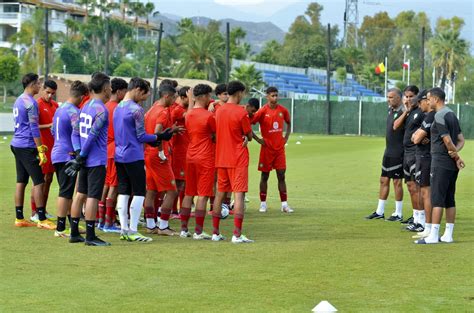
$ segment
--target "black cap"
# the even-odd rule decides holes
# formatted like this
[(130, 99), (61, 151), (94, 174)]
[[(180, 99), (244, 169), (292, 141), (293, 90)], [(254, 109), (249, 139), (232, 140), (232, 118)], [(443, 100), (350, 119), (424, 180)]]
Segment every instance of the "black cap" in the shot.
[(419, 101), (427, 99), (427, 95), (429, 90), (427, 89), (423, 89), (425, 90), (420, 91), (417, 96), (417, 100), (419, 103)]

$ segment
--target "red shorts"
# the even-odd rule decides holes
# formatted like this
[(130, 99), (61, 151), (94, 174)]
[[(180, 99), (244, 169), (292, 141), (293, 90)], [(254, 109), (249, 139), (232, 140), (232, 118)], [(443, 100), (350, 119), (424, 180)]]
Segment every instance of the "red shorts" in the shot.
[(176, 180), (186, 180), (186, 155), (182, 156), (173, 155), (172, 162), (172, 167), (174, 175)]
[(248, 192), (248, 167), (240, 167), (238, 168), (217, 168), (217, 174), (218, 192)]
[(109, 158), (107, 159), (106, 172), (105, 185), (111, 187), (117, 187), (118, 185), (118, 181), (116, 167), (115, 163), (114, 158)]
[(48, 174), (56, 172), (55, 171), (55, 170), (52, 163), (51, 158), (51, 151), (49, 148), (47, 152), (46, 151), (47, 162), (43, 165), (41, 166), (43, 175), (44, 174)]
[(186, 171), (187, 175), (186, 180), (185, 196), (205, 196), (209, 197), (214, 196), (214, 190), (215, 168), (211, 167), (205, 166), (199, 163), (187, 163)]
[(145, 153), (146, 182), (146, 189), (152, 191), (156, 191), (160, 192), (165, 191), (177, 190), (175, 179), (169, 160), (162, 163), (158, 156), (153, 154)]
[(277, 151), (262, 146), (260, 152), (260, 156), (259, 161), (258, 170), (262, 172), (269, 172), (274, 169), (277, 170), (286, 170), (286, 161), (285, 148)]

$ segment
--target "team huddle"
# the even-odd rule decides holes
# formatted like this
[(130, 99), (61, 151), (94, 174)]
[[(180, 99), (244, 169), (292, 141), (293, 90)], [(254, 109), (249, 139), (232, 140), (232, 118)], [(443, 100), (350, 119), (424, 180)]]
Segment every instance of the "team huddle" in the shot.
[[(463, 147), (465, 141), (461, 131), (458, 119), (453, 111), (445, 105), (445, 93), (440, 87), (421, 91), (414, 85), (405, 87), (403, 94), (399, 89), (393, 88), (388, 91), (387, 97), (390, 108), (387, 119), (386, 140), (386, 148), (383, 157), (379, 199), (377, 209), (366, 219), (384, 219), (385, 204), (388, 197), (390, 184), (392, 178), (395, 194), (395, 212), (385, 220), (393, 222), (399, 221), (407, 225), (406, 230), (417, 233), (413, 236), (416, 244), (432, 244), (440, 242), (453, 243), (453, 232), (456, 212), (455, 199), (456, 182), (459, 170), (465, 167), (464, 161), (460, 158), (459, 153)], [(413, 206), (413, 216), (405, 220), (402, 219), (403, 190), (402, 182), (404, 176)], [(446, 226), (444, 234), (439, 238), (440, 225), (443, 212), (446, 208)]]
[[(245, 208), (245, 195), (248, 190), (249, 142), (254, 138), (261, 146), (258, 169), (261, 173), (260, 190), (260, 212), (267, 212), (267, 184), (270, 172), (274, 169), (277, 174), (282, 213), (292, 213), (293, 209), (287, 203), (285, 146), (290, 134), (291, 125), (289, 111), (278, 103), (278, 91), (274, 86), (267, 89), (267, 104), (260, 108), (259, 99), (251, 98), (247, 104), (241, 105), (246, 91), (245, 85), (238, 81), (217, 85), (214, 92), (218, 100), (212, 98), (213, 89), (207, 84), (178, 88), (177, 81), (164, 79), (158, 89), (159, 98), (146, 113), (142, 105), (151, 95), (151, 87), (148, 81), (134, 76), (129, 82), (99, 72), (92, 75), (90, 83), (75, 81), (70, 86), (68, 99), (60, 106), (52, 99), (57, 89), (55, 81), (45, 80), (42, 87), (38, 75), (30, 73), (22, 78), (24, 93), (18, 97), (13, 107), (15, 130), (10, 146), (16, 161), (17, 182), (15, 195), (16, 227), (35, 227), (53, 230), (56, 237), (69, 238), (69, 243), (83, 243), (90, 246), (106, 246), (111, 244), (96, 236), (96, 230), (119, 234), (121, 240), (136, 242), (151, 242), (153, 235), (191, 237), (196, 240), (226, 241), (220, 230), (220, 220), (232, 214), (235, 222), (231, 243), (247, 243), (254, 242), (242, 233)], [(53, 173), (56, 173), (59, 188), (56, 223), (53, 216), (46, 211), (47, 201)], [(32, 217), (26, 220), (23, 212), (25, 188), (31, 176), (33, 184), (31, 193)], [(212, 236), (204, 231), (204, 221), (207, 214), (212, 216)], [(178, 233), (169, 226), (171, 218), (180, 218), (181, 228)], [(143, 210), (146, 236), (138, 232)], [(262, 139), (253, 132), (251, 124), (260, 124)], [(193, 234), (187, 227), (192, 215), (196, 220)], [(79, 225), (82, 218), (85, 222), (85, 229)], [(40, 93), (38, 101), (33, 97)], [(70, 227), (65, 226), (68, 218)]]

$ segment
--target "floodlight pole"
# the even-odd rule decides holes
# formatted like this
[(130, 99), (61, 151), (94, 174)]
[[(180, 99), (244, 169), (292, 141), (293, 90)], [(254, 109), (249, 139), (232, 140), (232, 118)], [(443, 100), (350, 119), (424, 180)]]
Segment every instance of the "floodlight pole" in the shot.
[(328, 22), (327, 29), (327, 74), (326, 98), (327, 104), (327, 134), (331, 134), (331, 129), (330, 120), (331, 115), (330, 94), (330, 75), (331, 53), (330, 55), (331, 49), (331, 27), (329, 23)]
[(229, 82), (230, 72), (230, 24), (228, 21), (226, 24), (226, 73), (225, 80), (227, 84)]
[(104, 71), (108, 76), (109, 60), (109, 32), (108, 15), (105, 15), (105, 22), (104, 20), (105, 28), (105, 52)]
[(49, 13), (47, 8), (44, 9), (45, 17), (45, 73), (44, 78), (45, 76), (45, 82), (48, 78), (49, 72), (49, 60), (48, 56), (49, 52)]
[(420, 87), (421, 91), (424, 87), (425, 78), (424, 80), (425, 68), (425, 27), (422, 27), (421, 38), (421, 51), (420, 49), (421, 57), (421, 64), (420, 68), (421, 74), (420, 83)]
[(161, 47), (161, 43), (163, 28), (163, 23), (160, 23), (159, 34), (158, 38), (157, 43), (156, 60), (154, 70), (153, 90), (152, 99), (152, 104), (155, 102), (156, 98), (157, 83), (159, 67), (160, 55)]

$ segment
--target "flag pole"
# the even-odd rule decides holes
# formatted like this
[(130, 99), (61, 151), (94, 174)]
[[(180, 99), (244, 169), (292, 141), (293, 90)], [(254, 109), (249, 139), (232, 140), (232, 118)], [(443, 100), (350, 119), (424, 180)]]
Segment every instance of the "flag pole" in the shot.
[(408, 68), (407, 81), (407, 85), (410, 85), (410, 74), (411, 68), (410, 59), (408, 59)]
[(385, 99), (387, 96), (387, 91), (388, 83), (387, 85), (388, 75), (388, 57), (385, 57), (385, 83), (384, 87), (385, 93)]

